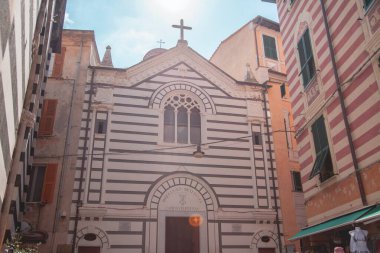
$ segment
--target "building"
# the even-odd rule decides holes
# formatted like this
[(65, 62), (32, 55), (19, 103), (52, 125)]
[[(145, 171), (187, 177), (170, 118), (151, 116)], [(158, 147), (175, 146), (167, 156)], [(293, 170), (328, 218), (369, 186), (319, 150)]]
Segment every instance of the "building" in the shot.
[[(151, 49), (141, 62), (126, 69), (114, 68), (112, 64), (111, 49), (107, 48), (103, 61), (98, 60), (93, 35), (87, 31), (64, 31), (63, 44), (65, 54), (55, 57), (55, 66), (62, 66), (62, 79), (49, 78), (44, 103), (56, 110), (44, 117), (54, 120), (51, 136), (38, 138), (33, 172), (43, 171), (44, 176), (38, 177), (53, 189), (45, 206), (29, 204), (30, 212), (29, 221), (49, 232), (48, 242), (41, 247), (41, 252), (177, 252), (186, 248), (191, 252), (283, 252), (282, 221), (278, 188), (275, 152), (271, 147), (273, 143), (272, 129), (256, 122), (271, 122), (270, 113), (264, 113), (268, 108), (267, 85), (252, 80), (237, 81), (194, 51), (182, 37), (172, 49)], [(37, 218), (42, 216), (55, 218), (56, 230), (47, 222)], [(73, 89), (75, 94), (70, 106), (67, 99), (62, 99), (62, 94), (69, 96)], [(78, 61), (80, 44), (84, 47), (81, 64), (72, 64)], [(40, 191), (38, 203), (45, 197), (44, 191)], [(77, 87), (73, 88), (75, 76), (79, 77)], [(86, 40), (81, 44), (80, 40), (84, 35)], [(70, 122), (63, 126), (57, 122)], [(85, 71), (84, 65), (92, 65)], [(69, 141), (64, 140), (65, 131)], [(30, 189), (36, 189), (32, 183)]]
[(303, 189), (306, 203), (308, 227), (296, 234), (293, 239), (302, 238), (305, 249), (316, 249), (320, 252), (327, 250), (331, 251), (334, 246), (345, 246), (347, 252), (350, 239), (349, 231), (355, 226), (368, 230), (368, 246), (373, 253), (380, 250), (379, 215), (380, 188), (378, 181), (380, 175), (380, 71), (379, 67), (380, 45), (380, 23), (379, 19), (380, 2), (374, 0), (316, 1), (285, 0), (277, 3), (289, 82), (298, 146)]
[(78, 151), (79, 134), (81, 126), (82, 108), (87, 77), (87, 69), (89, 65), (100, 65), (95, 39), (93, 31), (79, 30), (63, 30), (62, 39), (62, 49), (60, 54), (52, 54), (50, 64), (51, 64), (45, 89), (40, 125), (34, 140), (35, 150), (30, 175), (30, 186), (27, 195), (24, 221), (28, 222), (32, 228), (42, 231), (48, 235), (46, 242), (39, 246), (40, 252), (60, 252), (65, 249), (63, 245), (67, 242), (68, 226), (75, 171), (75, 155)]
[[(283, 226), (286, 252), (300, 251), (300, 243), (287, 240), (306, 225), (306, 218), (302, 188), (300, 177), (296, 142), (294, 136), (293, 118), (290, 103), (288, 86), (286, 76), (285, 59), (283, 51), (279, 24), (260, 16), (258, 16), (246, 24), (222, 42), (212, 56), (210, 61), (238, 80), (249, 79), (259, 80), (260, 84), (265, 82), (268, 86), (268, 96), (271, 119), (270, 123), (273, 131), (273, 145), (276, 161), (282, 161), (276, 163), (276, 167), (278, 175), (279, 193), (281, 204)], [(266, 122), (257, 121), (264, 127)]]
[(34, 150), (33, 141), (35, 129), (38, 129), (41, 101), (41, 97), (43, 97), (50, 56), (52, 52), (60, 52), (60, 40), (63, 23), (66, 1), (62, 0), (20, 1), (7, 0), (1, 1), (0, 16), (0, 126), (1, 137), (0, 156), (0, 203), (1, 207), (0, 226), (0, 246), (21, 224), (25, 209), (26, 191), (29, 179), (29, 170), (31, 165)]

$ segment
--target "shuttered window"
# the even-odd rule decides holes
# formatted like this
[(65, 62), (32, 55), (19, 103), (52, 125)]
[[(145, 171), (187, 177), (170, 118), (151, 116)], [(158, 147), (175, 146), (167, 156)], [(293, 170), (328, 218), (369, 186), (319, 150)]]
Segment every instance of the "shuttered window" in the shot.
[(53, 201), (54, 195), (55, 186), (57, 170), (58, 167), (57, 164), (48, 164), (45, 171), (44, 182), (44, 186), (42, 191), (41, 202), (46, 203), (50, 203)]
[(374, 1), (375, 0), (364, 0), (364, 9), (367, 10), (371, 5)]
[(41, 119), (39, 126), (39, 136), (47, 136), (52, 135), (54, 126), (55, 117), (57, 104), (57, 100), (53, 99), (45, 99), (44, 101)]
[(52, 74), (51, 76), (55, 78), (60, 78), (62, 77), (62, 73), (63, 69), (65, 55), (66, 49), (67, 48), (63, 47), (61, 49), (61, 53), (59, 54), (55, 54), (54, 63)]
[(277, 54), (276, 47), (276, 43), (274, 38), (266, 35), (263, 35), (263, 39), (264, 47), (265, 57), (268, 58), (276, 60), (278, 59)]
[(324, 122), (323, 116), (319, 117), (312, 126), (312, 131), (316, 156), (312, 170), (309, 179), (310, 179), (319, 174), (321, 182), (322, 182), (334, 175), (333, 170), (331, 156), (328, 143), (327, 134)]
[(31, 202), (35, 202), (52, 203), (54, 196), (54, 192), (55, 188), (57, 171), (58, 165), (56, 164), (48, 164), (46, 165), (32, 166), (32, 171), (30, 179), (28, 196), (27, 199)]
[(302, 184), (301, 179), (300, 172), (296, 171), (291, 171), (292, 180), (293, 186), (293, 191), (300, 192), (302, 192)]
[(281, 84), (280, 89), (281, 94), (281, 98), (284, 98), (286, 94), (286, 89), (285, 84)]
[(301, 73), (303, 81), (303, 86), (306, 88), (310, 81), (314, 76), (315, 74), (315, 66), (313, 56), (309, 32), (308, 28), (303, 35), (298, 43), (298, 49), (299, 57), (301, 68)]

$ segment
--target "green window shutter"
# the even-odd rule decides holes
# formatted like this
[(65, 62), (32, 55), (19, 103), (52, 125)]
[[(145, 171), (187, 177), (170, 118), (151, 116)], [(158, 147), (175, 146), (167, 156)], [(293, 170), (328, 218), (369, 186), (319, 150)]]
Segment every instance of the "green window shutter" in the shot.
[(318, 118), (312, 126), (313, 137), (314, 141), (315, 149), (316, 153), (318, 153), (323, 149), (326, 147), (328, 147), (328, 142), (326, 129), (324, 124), (324, 120), (323, 116), (319, 118)]
[(298, 43), (298, 50), (300, 63), (301, 67), (301, 71), (303, 82), (304, 87), (305, 87), (309, 84), (310, 80), (314, 77), (315, 73), (315, 66), (313, 56), (309, 32), (309, 30), (306, 30), (304, 34)]
[[(333, 175), (332, 171), (332, 167), (329, 147), (326, 128), (324, 122), (324, 117), (322, 116), (316, 120), (312, 126), (312, 131), (315, 149), (316, 154), (316, 158), (313, 167), (309, 176), (309, 180), (321, 172), (321, 169), (325, 171), (324, 175)], [(323, 178), (326, 179), (328, 178)]]
[(293, 184), (293, 191), (300, 192), (302, 192), (302, 182), (300, 172), (296, 171), (291, 171), (292, 180)]
[(283, 83), (280, 87), (281, 94), (281, 98), (285, 97), (286, 93), (285, 83), (284, 85)]
[(322, 168), (326, 161), (327, 155), (329, 155), (329, 148), (327, 147), (317, 154), (316, 159), (314, 163), (313, 167), (310, 174), (309, 179), (313, 178), (315, 176), (320, 173)]
[(265, 35), (263, 35), (264, 51), (266, 59), (267, 58), (268, 58), (276, 60), (278, 59), (277, 55), (276, 44), (275, 39), (272, 37)]
[(364, 0), (364, 8), (366, 11), (374, 0)]

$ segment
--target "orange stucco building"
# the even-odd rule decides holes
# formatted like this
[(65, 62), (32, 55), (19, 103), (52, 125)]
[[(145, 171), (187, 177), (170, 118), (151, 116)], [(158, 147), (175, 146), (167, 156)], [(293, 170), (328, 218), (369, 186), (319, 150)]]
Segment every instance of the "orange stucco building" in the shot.
[[(260, 16), (258, 16), (246, 24), (222, 42), (212, 56), (210, 61), (238, 80), (252, 81), (267, 84), (268, 89), (267, 98), (269, 102), (269, 107), (267, 111), (271, 114), (271, 120), (268, 125), (272, 127), (273, 135), (273, 145), (269, 145), (274, 149), (277, 163), (272, 167), (276, 169), (278, 180), (278, 191), (282, 213), (281, 221), (283, 222), (284, 243), (283, 247), (285, 252), (299, 251), (300, 244), (297, 242), (287, 240), (301, 228), (305, 226), (306, 222), (303, 193), (300, 178), (297, 152), (297, 148), (294, 136), (292, 109), (290, 104), (288, 86), (286, 82), (286, 75), (285, 58), (282, 46), (282, 40), (278, 23), (272, 21)], [(267, 127), (267, 122), (262, 122), (263, 127)]]

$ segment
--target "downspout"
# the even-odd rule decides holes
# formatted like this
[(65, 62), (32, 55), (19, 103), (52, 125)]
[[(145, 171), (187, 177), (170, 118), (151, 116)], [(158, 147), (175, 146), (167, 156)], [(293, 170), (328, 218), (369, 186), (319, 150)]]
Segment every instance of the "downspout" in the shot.
[(60, 216), (59, 211), (61, 200), (63, 196), (62, 192), (63, 190), (63, 183), (65, 172), (65, 171), (67, 164), (67, 150), (70, 145), (70, 141), (69, 140), (71, 133), (72, 110), (74, 101), (74, 94), (76, 94), (76, 89), (79, 78), (80, 72), (80, 66), (82, 58), (83, 43), (83, 39), (82, 37), (80, 44), (80, 51), (77, 63), (76, 76), (72, 84), (71, 98), (70, 103), (69, 114), (66, 132), (66, 133), (63, 156), (61, 164), (61, 170), (59, 183), (58, 190), (58, 194), (55, 211), (55, 218), (53, 222), (53, 228), (52, 233), (53, 237), (51, 247), (51, 251), (53, 252), (57, 222)]
[(257, 32), (257, 28), (259, 24), (255, 24), (254, 31), (254, 38), (256, 38), (255, 44), (256, 56), (257, 64), (257, 68), (256, 68), (257, 70), (260, 66), (259, 56), (258, 49), (258, 43)]
[[(270, 94), (268, 92), (268, 86), (266, 82), (263, 86), (264, 86), (263, 97), (265, 116), (266, 128), (268, 144), (269, 151), (270, 167), (271, 172), (272, 176), (273, 194), (274, 200), (274, 206), (276, 215), (275, 219), (277, 231), (277, 234), (279, 242), (278, 245), (279, 249), (279, 253), (282, 253), (282, 243), (280, 227), (279, 212), (279, 210), (277, 200), (277, 195), (275, 182), (275, 178), (273, 164), (272, 149), (270, 141), (269, 122), (268, 116), (266, 94)], [(256, 38), (255, 44), (257, 67), (258, 69), (260, 66), (258, 47), (257, 28), (261, 21), (261, 17), (254, 29), (254, 38)]]
[(78, 197), (76, 203), (76, 208), (74, 229), (73, 233), (72, 244), (72, 248), (71, 253), (75, 253), (76, 236), (77, 232), (78, 223), (79, 217), (79, 209), (82, 205), (81, 196), (82, 191), (83, 179), (85, 167), (86, 150), (89, 131), (90, 117), (92, 100), (93, 90), (93, 86), (95, 71), (94, 67), (91, 74), (90, 89), (89, 103), (86, 120), (86, 129), (85, 134), (84, 147), (82, 157), (80, 176), (79, 186)]
[(271, 135), (269, 129), (269, 121), (268, 116), (266, 94), (268, 94), (268, 91), (267, 84), (264, 84), (263, 99), (264, 105), (266, 129), (267, 133), (267, 138), (269, 150), (270, 167), (272, 178), (273, 192), (274, 202), (274, 206), (276, 214), (276, 219), (275, 217), (277, 232), (277, 234), (279, 241), (278, 245), (279, 249), (279, 253), (282, 253), (282, 244), (280, 226), (279, 214), (279, 210), (277, 200), (277, 196), (275, 180), (274, 169), (272, 155), (272, 149), (270, 141), (270, 137)]
[(320, 0), (323, 16), (328, 42), (331, 59), (333, 67), (334, 76), (337, 88), (338, 96), (339, 96), (340, 104), (343, 116), (344, 124), (347, 132), (347, 136), (350, 148), (353, 164), (355, 169), (355, 173), (362, 202), (363, 206), (367, 206), (368, 204), (365, 193), (363, 183), (361, 176), (354, 145), (348, 120), (346, 107), (345, 105), (343, 93), (341, 89), (341, 84), (338, 73), (336, 64), (335, 55), (330, 32), (325, 6), (323, 0)]

